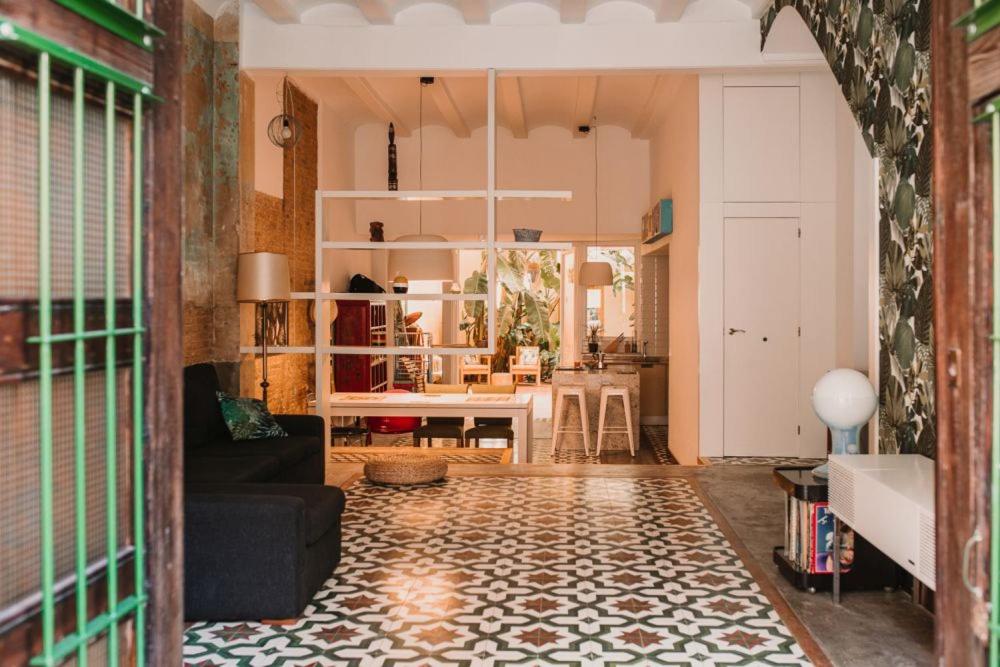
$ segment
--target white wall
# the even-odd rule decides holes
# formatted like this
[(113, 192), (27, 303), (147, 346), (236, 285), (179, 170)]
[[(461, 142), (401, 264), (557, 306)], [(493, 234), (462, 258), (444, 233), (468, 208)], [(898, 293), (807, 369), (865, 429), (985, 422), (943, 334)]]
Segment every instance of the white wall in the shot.
[[(343, 123), (326, 105), (321, 105), (319, 112), (318, 153), (318, 187), (322, 190), (348, 190), (355, 188), (354, 160), (355, 144), (355, 126)], [(324, 256), (324, 283), (319, 286), (323, 291), (346, 291), (351, 276), (358, 272), (378, 280), (383, 280), (382, 275), (377, 277), (374, 264), (385, 265), (385, 253), (360, 250), (327, 251)], [(367, 224), (363, 231), (355, 231), (355, 201), (339, 199), (325, 199), (323, 203), (323, 217), (326, 240), (368, 240)]]
[(672, 198), (674, 208), (674, 228), (669, 246), (668, 267), (669, 316), (668, 323), (669, 360), (667, 385), (671, 452), (685, 465), (697, 464), (699, 453), (699, 314), (698, 297), (699, 267), (698, 263), (700, 195), (699, 154), (699, 77), (692, 74), (680, 84), (663, 123), (650, 141), (650, 204), (662, 198)]
[(858, 135), (831, 72), (817, 71), (763, 75), (702, 75), (700, 86), (701, 110), (701, 158), (700, 335), (701, 456), (724, 455), (723, 411), (723, 291), (722, 254), (725, 219), (737, 217), (782, 217), (798, 219), (800, 227), (801, 323), (798, 412), (801, 429), (799, 456), (818, 456), (825, 453), (826, 429), (814, 415), (810, 403), (811, 387), (824, 372), (837, 366), (867, 364), (867, 341), (872, 329), (856, 315), (868, 309), (867, 289), (868, 227), (855, 227), (856, 208), (871, 206), (871, 191), (855, 196), (855, 172)]
[[(515, 226), (543, 229), (543, 240), (593, 240), (594, 230), (594, 152), (592, 139), (576, 139), (568, 129), (546, 126), (532, 129), (527, 139), (515, 139), (507, 129), (498, 128), (497, 179), (498, 188), (557, 189), (573, 191), (573, 201), (543, 200), (511, 200), (498, 203), (497, 226), (499, 238), (511, 238)], [(624, 239), (638, 237), (641, 217), (649, 202), (649, 141), (631, 138), (628, 131), (611, 125), (599, 127), (599, 233), (603, 238)], [(486, 180), (486, 129), (474, 129), (469, 139), (459, 139), (447, 128), (432, 125), (424, 129), (423, 189), (484, 189)], [(483, 201), (423, 202), (423, 232), (440, 234), (454, 240), (476, 238), (485, 233), (485, 205)], [(355, 184), (360, 189), (385, 189), (387, 172), (386, 131), (383, 125), (368, 124), (357, 128), (355, 150)], [(418, 206), (411, 202), (362, 201), (358, 203), (356, 230), (366, 234), (370, 220), (384, 221), (387, 239), (418, 231)], [(399, 187), (403, 190), (419, 188), (420, 131), (415, 130), (410, 138), (397, 137)]]

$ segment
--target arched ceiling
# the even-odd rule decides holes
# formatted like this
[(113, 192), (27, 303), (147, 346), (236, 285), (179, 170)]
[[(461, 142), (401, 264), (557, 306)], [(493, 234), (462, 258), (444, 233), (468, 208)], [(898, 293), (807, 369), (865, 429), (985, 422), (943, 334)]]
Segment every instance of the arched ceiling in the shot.
[[(633, 23), (689, 21), (693, 22), (759, 19), (772, 0), (246, 0), (254, 2), (275, 22), (321, 25), (447, 25), (454, 24), (541, 25), (557, 23), (603, 23), (616, 22)], [(234, 0), (196, 0), (211, 16), (217, 16), (221, 8)]]
[[(506, 74), (498, 79), (498, 123), (518, 137), (525, 137), (534, 127), (560, 126), (581, 136), (577, 128), (592, 123), (595, 116), (599, 125), (613, 125), (627, 129), (635, 138), (648, 138), (656, 128), (682, 79), (693, 74), (661, 72), (634, 73)], [(355, 125), (393, 122), (404, 137), (421, 124), (449, 126), (456, 135), (467, 137), (470, 131), (485, 125), (487, 116), (486, 79), (483, 75), (458, 73), (435, 76), (433, 85), (421, 86), (418, 74), (374, 74), (354, 76), (292, 72), (290, 78), (308, 94), (344, 122)], [(279, 90), (280, 76), (274, 73), (253, 73), (255, 84), (262, 95)], [(423, 110), (421, 114), (421, 91), (423, 95)]]

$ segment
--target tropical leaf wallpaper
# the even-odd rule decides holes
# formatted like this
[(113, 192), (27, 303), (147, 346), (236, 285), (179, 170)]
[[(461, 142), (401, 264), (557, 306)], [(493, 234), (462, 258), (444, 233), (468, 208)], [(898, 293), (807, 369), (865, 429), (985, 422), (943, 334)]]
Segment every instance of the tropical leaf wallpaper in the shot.
[(930, 0), (777, 0), (761, 21), (763, 44), (779, 11), (789, 6), (797, 10), (814, 35), (840, 85), (873, 156), (879, 158), (880, 317), (879, 450), (885, 453), (920, 453), (933, 457), (936, 449), (934, 392), (932, 249), (930, 94)]

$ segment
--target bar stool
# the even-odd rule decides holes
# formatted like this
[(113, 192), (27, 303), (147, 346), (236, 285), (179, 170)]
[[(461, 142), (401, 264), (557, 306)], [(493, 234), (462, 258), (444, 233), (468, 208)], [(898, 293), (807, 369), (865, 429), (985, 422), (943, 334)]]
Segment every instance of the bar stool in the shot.
[[(590, 442), (589, 437), (589, 424), (584, 386), (563, 386), (558, 389), (554, 411), (552, 451), (557, 451), (559, 436), (563, 433), (583, 433), (585, 454), (589, 455)], [(565, 400), (573, 397), (577, 398), (582, 430), (565, 429), (562, 425), (562, 415)]]
[[(600, 455), (604, 433), (627, 433), (630, 454), (634, 457), (635, 453), (629, 392), (627, 387), (608, 385), (601, 388), (600, 399), (600, 409), (598, 431), (597, 454)], [(605, 419), (608, 399), (612, 397), (618, 397), (622, 399), (625, 418), (625, 427), (605, 427)]]

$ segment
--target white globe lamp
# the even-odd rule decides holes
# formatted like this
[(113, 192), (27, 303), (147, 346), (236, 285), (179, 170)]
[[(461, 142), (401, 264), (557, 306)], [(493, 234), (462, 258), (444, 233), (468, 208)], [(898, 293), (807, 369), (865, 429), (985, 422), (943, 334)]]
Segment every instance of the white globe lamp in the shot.
[[(831, 432), (833, 454), (859, 454), (860, 429), (874, 414), (877, 408), (878, 397), (867, 377), (854, 369), (836, 369), (826, 373), (815, 385), (812, 394), (813, 409), (821, 421), (828, 426)], [(823, 464), (812, 471), (819, 477), (828, 477), (828, 464)]]

